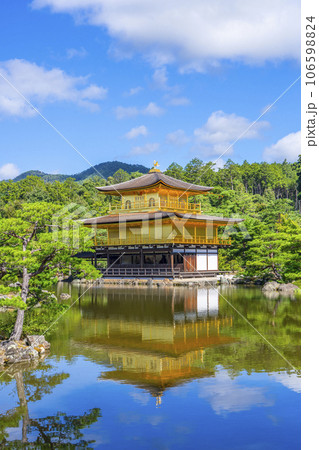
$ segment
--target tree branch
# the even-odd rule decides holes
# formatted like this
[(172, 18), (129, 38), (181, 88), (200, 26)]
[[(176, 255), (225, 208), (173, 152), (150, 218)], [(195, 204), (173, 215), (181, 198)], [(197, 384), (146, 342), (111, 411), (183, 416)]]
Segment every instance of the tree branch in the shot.
[(38, 275), (44, 271), (47, 267), (49, 262), (51, 262), (56, 255), (60, 250), (55, 249), (55, 250), (45, 257), (44, 259), (37, 270), (34, 272), (30, 273), (30, 278), (34, 277), (34, 276)]

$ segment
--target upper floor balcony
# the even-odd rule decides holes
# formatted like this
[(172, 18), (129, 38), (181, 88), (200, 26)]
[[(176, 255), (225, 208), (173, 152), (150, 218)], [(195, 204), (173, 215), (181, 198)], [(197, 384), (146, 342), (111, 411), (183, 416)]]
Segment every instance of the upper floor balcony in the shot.
[(137, 201), (133, 200), (123, 199), (123, 200), (109, 205), (109, 213), (113, 214), (125, 212), (125, 213), (132, 212), (151, 211), (158, 210), (173, 211), (177, 211), (185, 213), (200, 214), (201, 212), (201, 203), (192, 203), (185, 199), (178, 200), (174, 199), (168, 199), (150, 198), (145, 200), (143, 199)]
[(227, 246), (231, 245), (231, 238), (226, 238), (224, 239), (220, 237), (209, 238), (207, 237), (193, 237), (195, 236), (189, 238), (181, 236), (168, 237), (158, 238), (141, 235), (142, 236), (129, 236), (125, 238), (111, 238), (107, 235), (100, 235), (96, 234), (94, 238), (94, 244), (96, 247), (113, 246), (141, 245), (164, 244), (172, 244), (195, 245), (201, 244), (210, 245)]

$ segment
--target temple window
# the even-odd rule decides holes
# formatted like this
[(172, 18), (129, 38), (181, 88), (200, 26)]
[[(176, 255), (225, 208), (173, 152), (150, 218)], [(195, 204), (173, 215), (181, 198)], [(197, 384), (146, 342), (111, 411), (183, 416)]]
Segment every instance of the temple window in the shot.
[(125, 209), (131, 209), (131, 201), (129, 200), (128, 199), (125, 203)]
[(155, 207), (155, 200), (152, 196), (149, 200), (149, 207)]

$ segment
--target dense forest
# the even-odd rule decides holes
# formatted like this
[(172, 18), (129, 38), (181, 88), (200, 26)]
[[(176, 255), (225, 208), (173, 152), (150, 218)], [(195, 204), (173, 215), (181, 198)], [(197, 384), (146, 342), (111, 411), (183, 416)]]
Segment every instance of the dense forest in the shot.
[[(173, 162), (164, 173), (168, 175), (192, 183), (210, 186), (214, 188), (210, 194), (193, 199), (202, 203), (203, 212), (215, 216), (240, 217), (246, 220), (239, 226), (225, 229), (224, 233), (231, 236), (233, 244), (231, 248), (220, 250), (220, 270), (236, 270), (245, 276), (258, 277), (263, 280), (274, 279), (281, 282), (300, 282), (300, 213), (301, 191), (300, 158), (294, 163), (250, 163), (246, 161), (241, 165), (228, 160), (223, 168), (217, 170), (212, 162), (205, 163), (196, 157), (183, 167)], [(88, 216), (106, 214), (109, 202), (115, 201), (112, 197), (99, 195), (94, 186), (106, 184), (105, 179), (93, 174), (91, 169), (89, 176), (80, 182), (71, 177), (63, 181), (48, 182), (41, 177), (29, 176), (19, 181), (0, 181), (0, 219), (15, 217), (26, 203), (44, 203), (65, 206), (73, 204), (72, 209), (76, 210), (75, 204), (81, 206), (79, 214), (83, 215), (83, 209)], [(142, 175), (139, 171), (129, 173), (120, 168), (111, 176), (107, 177), (107, 183), (112, 184), (120, 182)]]

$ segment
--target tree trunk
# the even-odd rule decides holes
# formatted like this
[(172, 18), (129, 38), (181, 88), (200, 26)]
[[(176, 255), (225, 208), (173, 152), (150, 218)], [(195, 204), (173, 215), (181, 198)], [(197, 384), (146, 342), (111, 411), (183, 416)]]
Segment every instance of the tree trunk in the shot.
[(22, 443), (26, 443), (27, 441), (27, 429), (29, 422), (29, 416), (27, 400), (26, 398), (24, 386), (23, 377), (22, 371), (18, 371), (20, 372), (15, 373), (14, 378), (15, 376), (18, 398), (19, 398), (20, 406), (22, 409), (22, 416), (23, 420), (22, 427)]
[[(17, 341), (20, 340), (22, 334), (23, 328), (24, 319), (25, 311), (23, 310), (18, 309), (17, 314), (16, 320), (13, 331), (12, 332), (10, 336), (9, 340), (13, 340)], [(29, 285), (30, 277), (29, 275), (26, 267), (23, 267), (23, 275), (21, 293), (21, 298), (24, 303), (26, 304), (29, 291)], [(25, 241), (23, 244), (23, 251), (26, 251), (27, 244)]]
[(24, 317), (25, 311), (23, 310), (18, 309), (15, 323), (14, 328), (10, 336), (9, 340), (15, 341), (19, 341), (21, 337), (23, 329)]

